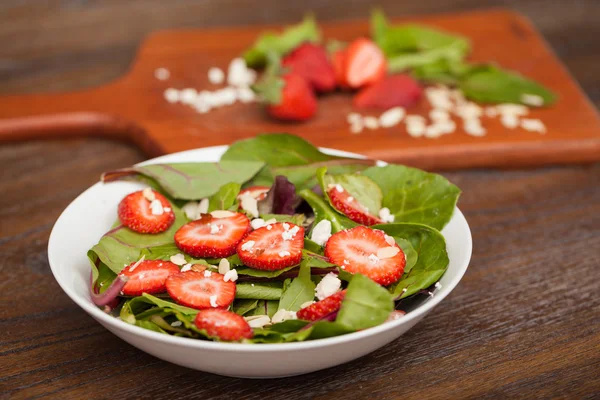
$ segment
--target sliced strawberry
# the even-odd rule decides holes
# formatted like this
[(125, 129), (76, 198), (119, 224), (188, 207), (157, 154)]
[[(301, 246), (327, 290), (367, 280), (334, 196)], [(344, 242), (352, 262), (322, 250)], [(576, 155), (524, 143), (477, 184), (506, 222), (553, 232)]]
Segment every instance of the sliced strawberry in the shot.
[(118, 206), (118, 217), (122, 224), (132, 230), (141, 233), (159, 233), (168, 229), (173, 223), (175, 219), (171, 204), (163, 195), (155, 191), (151, 190), (147, 192), (149, 198), (145, 195), (146, 191), (139, 191), (131, 193), (121, 200)]
[(349, 86), (353, 88), (358, 88), (375, 82), (381, 79), (385, 76), (387, 68), (387, 62), (384, 54), (376, 44), (370, 40), (363, 38), (359, 38), (352, 42), (348, 47), (346, 51), (345, 68), (345, 79)]
[(316, 114), (317, 108), (317, 101), (312, 89), (305, 79), (295, 74), (288, 74), (283, 77), (285, 83), (281, 95), (281, 101), (276, 104), (269, 104), (266, 108), (268, 114), (276, 119), (292, 121), (305, 121), (311, 118)]
[(303, 77), (317, 92), (328, 92), (334, 90), (336, 86), (335, 74), (332, 66), (329, 62), (327, 55), (323, 47), (313, 43), (304, 43), (286, 56), (282, 61), (282, 65), (287, 68), (293, 73)]
[[(174, 299), (177, 303), (196, 309), (217, 308), (227, 308), (234, 300), (236, 289), (236, 283), (229, 281), (225, 283), (223, 274), (208, 271), (200, 272), (191, 270), (172, 275), (165, 281), (166, 289), (170, 297)], [(213, 300), (211, 303), (211, 296)]]
[(345, 73), (346, 49), (342, 49), (334, 52), (331, 57), (331, 60), (334, 71), (336, 82), (338, 86), (342, 89), (349, 88), (348, 82), (347, 82)]
[(250, 221), (244, 214), (238, 213), (233, 213), (230, 217), (218, 218), (213, 217), (209, 214), (204, 214), (200, 219), (188, 223), (182, 226), (175, 234), (174, 239), (176, 244), (179, 249), (188, 254), (198, 258), (209, 257), (217, 258), (224, 257), (228, 257), (235, 254), (236, 245), (243, 239), (250, 229)]
[(253, 337), (253, 332), (250, 326), (242, 316), (226, 310), (218, 309), (206, 309), (198, 312), (194, 321), (197, 328), (205, 331), (209, 336), (218, 338), (223, 341), (238, 341), (242, 339), (249, 339)]
[(308, 321), (314, 321), (322, 319), (335, 312), (338, 311), (345, 296), (347, 290), (343, 290), (336, 293), (306, 307), (301, 309), (297, 313), (297, 318)]
[(169, 276), (179, 273), (180, 269), (177, 265), (169, 261), (155, 260), (145, 260), (138, 264), (133, 263), (123, 269), (118, 275), (129, 277), (122, 290), (122, 294), (130, 296), (138, 296), (144, 293), (152, 294), (165, 292), (165, 282)]
[(358, 108), (373, 108), (385, 110), (398, 106), (407, 108), (413, 106), (418, 102), (422, 95), (423, 90), (419, 84), (408, 75), (393, 75), (385, 78), (363, 89), (354, 97), (353, 102), (354, 106)]
[(237, 253), (242, 262), (249, 267), (261, 270), (279, 270), (300, 263), (302, 256), (302, 251), (304, 244), (304, 228), (291, 223), (276, 223), (252, 231), (249, 235), (240, 242), (237, 247)]
[(267, 186), (254, 186), (247, 188), (240, 191), (237, 197), (238, 201), (242, 195), (248, 194), (254, 198), (258, 201), (263, 200), (267, 195), (270, 189), (271, 188)]
[(330, 237), (325, 246), (325, 256), (333, 263), (340, 266), (348, 272), (363, 274), (384, 287), (398, 281), (402, 275), (406, 262), (404, 253), (395, 243), (391, 246), (386, 240), (384, 232), (360, 226), (351, 229), (340, 231)]
[[(351, 196), (349, 192), (344, 189), (341, 186), (338, 185), (331, 187), (327, 193), (334, 207), (353, 221), (367, 226), (383, 223), (380, 219), (369, 213), (369, 211)], [(342, 191), (338, 190), (341, 188)]]

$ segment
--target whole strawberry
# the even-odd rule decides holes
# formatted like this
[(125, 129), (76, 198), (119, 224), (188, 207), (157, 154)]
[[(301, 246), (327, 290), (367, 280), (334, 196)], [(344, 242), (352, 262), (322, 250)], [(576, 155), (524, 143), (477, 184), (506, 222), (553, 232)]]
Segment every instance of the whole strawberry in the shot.
[(321, 93), (333, 91), (336, 86), (336, 80), (334, 70), (328, 59), (327, 54), (322, 46), (312, 43), (304, 43), (289, 54), (282, 60), (282, 65), (292, 73), (296, 74), (304, 78), (316, 91)]

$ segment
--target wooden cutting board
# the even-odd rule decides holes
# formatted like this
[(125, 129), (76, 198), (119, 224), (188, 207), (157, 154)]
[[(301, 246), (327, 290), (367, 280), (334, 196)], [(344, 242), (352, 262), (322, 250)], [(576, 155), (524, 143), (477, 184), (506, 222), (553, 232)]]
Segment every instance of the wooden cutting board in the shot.
[[(594, 107), (528, 20), (513, 12), (501, 10), (398, 19), (393, 22), (410, 22), (426, 24), (470, 37), (473, 45), (472, 61), (493, 61), (504, 67), (516, 70), (543, 83), (558, 93), (561, 98), (553, 108), (531, 111), (531, 118), (541, 118), (549, 130), (545, 135), (519, 130), (506, 130), (497, 120), (486, 119), (487, 136), (479, 138), (469, 136), (461, 130), (437, 139), (410, 138), (401, 124), (393, 128), (365, 131), (358, 135), (351, 134), (345, 117), (352, 111), (350, 95), (341, 92), (320, 98), (318, 116), (305, 124), (282, 124), (269, 120), (258, 105), (240, 103), (201, 114), (184, 105), (167, 103), (162, 96), (166, 87), (208, 89), (217, 89), (206, 79), (209, 67), (218, 66), (224, 69), (266, 29), (279, 29), (279, 26), (260, 26), (203, 30), (162, 31), (151, 35), (142, 45), (135, 61), (127, 75), (104, 86), (70, 93), (0, 96), (0, 141), (94, 135), (134, 141), (149, 157), (199, 147), (225, 144), (263, 132), (289, 132), (297, 134), (317, 145), (342, 149), (365, 154), (372, 158), (400, 162), (429, 169), (530, 166), (553, 163), (574, 163), (600, 160), (600, 119)], [(322, 23), (325, 37), (346, 40), (368, 35), (368, 21)], [(169, 80), (161, 81), (154, 78), (154, 71), (161, 66), (172, 72)], [(423, 103), (414, 113), (427, 111)]]

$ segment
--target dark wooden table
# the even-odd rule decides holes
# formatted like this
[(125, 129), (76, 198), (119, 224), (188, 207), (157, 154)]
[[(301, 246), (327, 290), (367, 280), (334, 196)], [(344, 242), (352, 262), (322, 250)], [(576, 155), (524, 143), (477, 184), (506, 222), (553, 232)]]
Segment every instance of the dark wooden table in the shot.
[[(600, 398), (600, 164), (512, 171), (475, 170), (445, 173), (465, 191), (459, 203), (473, 230), (474, 248), (472, 263), (461, 284), (430, 316), (400, 339), (364, 358), (335, 368), (294, 378), (261, 381), (226, 378), (178, 367), (146, 355), (106, 331), (79, 308), (61, 291), (51, 274), (46, 253), (49, 233), (56, 218), (72, 199), (97, 180), (101, 172), (141, 161), (144, 155), (128, 145), (96, 139), (15, 143), (0, 147), (0, 344), (0, 397), (5, 398), (242, 398), (534, 398)], [(141, 0), (82, 1), (78, 0), (27, 1), (5, 0), (0, 3), (0, 94), (74, 89), (103, 83), (125, 72), (142, 37), (159, 28), (206, 26), (295, 21), (308, 9), (313, 9), (321, 20), (362, 17), (368, 13), (369, 1), (307, 1), (299, 2), (232, 0), (179, 1)], [(596, 105), (600, 105), (600, 4), (597, 0), (562, 2), (538, 0), (491, 1), (465, 0), (403, 2), (381, 1), (391, 15), (458, 10), (494, 5), (511, 6), (531, 17)]]

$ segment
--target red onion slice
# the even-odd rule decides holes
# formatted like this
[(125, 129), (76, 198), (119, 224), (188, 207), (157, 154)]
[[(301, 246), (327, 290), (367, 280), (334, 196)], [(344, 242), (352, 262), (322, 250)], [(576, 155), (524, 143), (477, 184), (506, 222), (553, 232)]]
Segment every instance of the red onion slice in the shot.
[(90, 296), (94, 304), (98, 306), (105, 306), (107, 305), (117, 298), (119, 294), (128, 280), (128, 277), (124, 276), (118, 275), (107, 289), (107, 290), (100, 294), (96, 292), (95, 282), (93, 280), (93, 275), (94, 274), (90, 273)]

